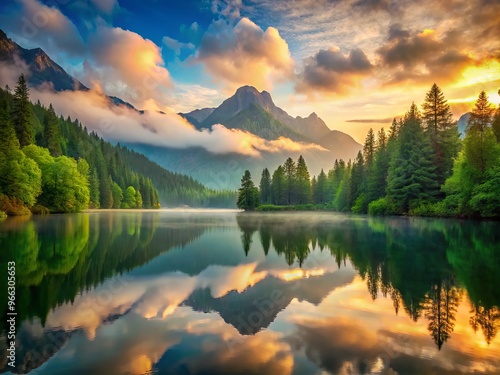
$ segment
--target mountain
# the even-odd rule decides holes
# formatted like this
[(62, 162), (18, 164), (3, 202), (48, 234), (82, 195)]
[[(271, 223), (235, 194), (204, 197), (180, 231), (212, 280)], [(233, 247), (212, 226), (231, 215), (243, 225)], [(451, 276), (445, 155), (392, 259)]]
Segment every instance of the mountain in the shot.
[(128, 144), (128, 146), (146, 155), (154, 161), (170, 170), (189, 174), (209, 187), (219, 189), (233, 189), (239, 187), (242, 173), (248, 168), (257, 182), (263, 168), (267, 167), (272, 171), (289, 156), (295, 159), (302, 153), (311, 173), (315, 175), (322, 169), (330, 169), (336, 159), (353, 160), (362, 146), (347, 134), (336, 130), (330, 130), (322, 119), (314, 113), (305, 118), (291, 116), (284, 110), (276, 106), (270, 94), (266, 91), (260, 92), (252, 86), (243, 86), (238, 89), (233, 96), (225, 100), (216, 108), (206, 108), (179, 114), (198, 129), (210, 128), (213, 124), (221, 124), (231, 129), (238, 129), (246, 131), (268, 140), (274, 140), (284, 136), (297, 142), (312, 143), (322, 146), (325, 150), (315, 149), (275, 152), (261, 152), (261, 157), (253, 157), (237, 154), (212, 154), (202, 148), (177, 149), (151, 146), (142, 144)]
[[(297, 141), (312, 142), (317, 143), (335, 153), (337, 157), (346, 159), (355, 157), (361, 146), (345, 133), (330, 130), (323, 120), (314, 113), (305, 118), (299, 116), (295, 117), (290, 116), (287, 112), (276, 106), (270, 94), (266, 91), (259, 92), (254, 86), (243, 86), (238, 89), (233, 96), (227, 99), (218, 107), (214, 109), (210, 108), (189, 112), (182, 115), (198, 129), (207, 128), (214, 124), (220, 123), (230, 128), (236, 128), (249, 131), (266, 139), (274, 139), (280, 136), (284, 136)], [(212, 112), (203, 120), (196, 115), (202, 111)], [(189, 121), (192, 117), (196, 121)]]
[[(20, 46), (13, 41), (0, 29), (0, 62), (4, 62), (10, 64), (19, 65), (20, 60), (26, 64), (30, 73), (27, 77), (28, 84), (33, 87), (46, 86), (50, 87), (56, 91), (87, 91), (90, 89), (78, 80), (70, 75), (59, 65), (50, 58), (41, 48), (27, 49)], [(107, 96), (115, 105), (123, 105), (131, 109), (136, 109), (131, 104), (115, 96)]]
[[(305, 118), (291, 116), (284, 110), (276, 106), (270, 94), (266, 91), (260, 92), (252, 86), (243, 86), (238, 89), (233, 96), (223, 101), (221, 105), (214, 109), (208, 108), (180, 114), (198, 129), (209, 128), (215, 124), (222, 124), (228, 128), (245, 130), (268, 140), (274, 140), (280, 137), (286, 137), (298, 142), (315, 143), (323, 147), (325, 151), (313, 150), (306, 150), (301, 152), (275, 153), (262, 153), (262, 157), (258, 159), (237, 155), (231, 155), (232, 167), (228, 166), (228, 155), (212, 155), (202, 150), (194, 150), (190, 153), (183, 150), (162, 150), (141, 145), (130, 145), (139, 151), (145, 153), (154, 160), (168, 168), (176, 170), (175, 164), (187, 163), (183, 168), (189, 168), (189, 172), (182, 168), (181, 171), (188, 173), (212, 187), (221, 186), (234, 188), (238, 186), (241, 175), (245, 169), (249, 169), (256, 179), (264, 167), (274, 169), (289, 156), (297, 158), (299, 154), (303, 154), (312, 174), (318, 174), (321, 168), (330, 169), (335, 159), (354, 159), (361, 147), (351, 136), (336, 130), (330, 130), (323, 120), (314, 113)], [(224, 174), (224, 183), (216, 176)], [(200, 113), (209, 115), (203, 120)]]
[[(329, 129), (324, 122), (314, 113), (305, 118), (291, 116), (284, 110), (276, 106), (270, 94), (265, 91), (260, 92), (252, 86), (243, 86), (216, 108), (205, 108), (179, 114), (198, 129), (209, 128), (213, 125), (219, 123), (229, 128), (245, 130), (267, 140), (275, 140), (281, 137), (289, 138), (297, 142), (320, 144), (325, 149), (315, 148), (294, 151), (262, 152), (259, 157), (237, 154), (221, 154), (211, 153), (200, 147), (194, 147), (181, 149), (170, 147), (160, 147), (131, 142), (127, 143), (128, 147), (144, 155), (164, 168), (179, 174), (188, 174), (208, 187), (216, 189), (234, 189), (238, 187), (244, 170), (249, 169), (256, 178), (264, 167), (274, 169), (288, 157), (296, 159), (302, 153), (312, 174), (318, 174), (322, 168), (330, 169), (336, 159), (353, 159), (362, 147), (347, 134)], [(24, 49), (8, 38), (6, 34), (0, 30), (0, 61), (18, 65), (20, 60), (24, 61), (31, 73), (27, 78), (31, 86), (47, 85), (57, 91), (74, 90), (89, 91), (86, 86), (70, 75), (41, 49)], [(118, 97), (108, 96), (111, 102), (144, 113)]]
[(202, 122), (206, 120), (206, 118), (212, 114), (215, 109), (216, 108), (205, 108), (201, 109), (197, 109), (187, 114), (179, 113), (179, 115), (180, 115), (187, 119), (190, 123), (195, 124), (197, 124), (195, 126), (201, 125)]
[(460, 138), (462, 138), (462, 140), (465, 136), (466, 130), (470, 116), (471, 112), (467, 112), (460, 117), (457, 123), (459, 134), (460, 132)]
[(31, 73), (28, 78), (28, 83), (33, 86), (38, 86), (49, 83), (55, 91), (74, 90), (88, 90), (88, 88), (79, 81), (66, 73), (64, 69), (56, 63), (40, 48), (30, 49), (24, 49), (8, 38), (6, 34), (0, 28), (0, 62), (5, 62), (15, 64), (19, 59), (25, 62), (28, 68)]

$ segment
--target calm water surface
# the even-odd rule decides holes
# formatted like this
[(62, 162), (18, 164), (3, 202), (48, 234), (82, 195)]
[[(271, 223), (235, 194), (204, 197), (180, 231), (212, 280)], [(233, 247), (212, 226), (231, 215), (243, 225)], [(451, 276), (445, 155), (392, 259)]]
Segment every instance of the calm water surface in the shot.
[[(153, 211), (145, 212), (105, 212), (26, 218), (10, 218), (0, 224), (0, 267), (4, 276), (8, 260), (17, 262), (17, 353), (15, 373), (88, 375), (160, 374), (443, 374), (500, 373), (500, 223), (410, 218), (374, 218), (323, 213), (246, 214), (216, 211)], [(5, 333), (7, 312), (6, 283), (2, 282), (0, 297), (2, 312), (0, 344), (0, 373), (13, 370), (7, 366)]]

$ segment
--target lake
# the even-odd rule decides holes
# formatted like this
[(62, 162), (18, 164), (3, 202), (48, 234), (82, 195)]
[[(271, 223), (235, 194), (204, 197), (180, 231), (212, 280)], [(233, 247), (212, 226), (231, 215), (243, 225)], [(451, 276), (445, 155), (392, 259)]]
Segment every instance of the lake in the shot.
[(147, 374), (500, 374), (500, 223), (401, 217), (378, 218), (330, 213), (241, 213), (233, 211), (154, 211), (107, 211), (78, 214), (9, 218), (0, 223), (1, 274), (6, 276), (7, 262), (16, 261), (16, 369), (8, 368), (6, 355), (7, 303), (6, 281), (1, 283), (1, 372), (44, 374), (98, 375)]

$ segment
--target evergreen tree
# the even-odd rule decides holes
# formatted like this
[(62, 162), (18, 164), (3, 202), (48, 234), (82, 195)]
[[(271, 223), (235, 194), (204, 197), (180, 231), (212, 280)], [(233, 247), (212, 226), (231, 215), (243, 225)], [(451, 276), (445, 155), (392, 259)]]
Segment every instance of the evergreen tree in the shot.
[(272, 202), (272, 194), (271, 187), (272, 183), (271, 182), (271, 178), (269, 170), (265, 168), (262, 173), (261, 179), (260, 182), (260, 191), (261, 203), (264, 204), (268, 204)]
[(457, 156), (459, 145), (459, 137), (458, 128), (452, 118), (452, 113), (441, 89), (435, 83), (427, 94), (422, 107), (422, 121), (433, 150), (433, 162), (436, 168), (437, 183), (441, 186), (451, 174), (453, 163), (453, 159)]
[[(492, 129), (496, 137), (498, 143), (499, 142), (500, 144), (500, 103), (498, 107), (496, 110), (493, 120), (492, 125)], [(500, 89), (499, 91), (499, 96), (500, 94)]]
[(272, 189), (272, 203), (276, 205), (283, 205), (287, 204), (287, 185), (286, 181), (285, 172), (281, 164), (274, 172), (272, 178), (271, 191)]
[(421, 202), (434, 198), (438, 191), (438, 186), (436, 181), (435, 168), (432, 162), (432, 148), (428, 143), (421, 126), (421, 119), (416, 105), (413, 103), (410, 109), (406, 114), (398, 135), (397, 142), (394, 153), (391, 157), (390, 165), (388, 173), (388, 196), (396, 208), (398, 213), (407, 213), (412, 206)]
[(295, 182), (296, 186), (296, 202), (299, 204), (306, 204), (311, 203), (312, 197), (311, 191), (310, 176), (307, 166), (303, 157), (300, 155), (297, 162)]
[(30, 124), (31, 114), (31, 109), (29, 99), (29, 90), (24, 75), (21, 75), (18, 80), (17, 86), (15, 88), (13, 99), (12, 120), (15, 131), (21, 147), (24, 147), (34, 142), (34, 135), (33, 130)]
[(246, 170), (241, 180), (241, 186), (238, 193), (237, 206), (238, 208), (246, 210), (252, 210), (256, 208), (259, 204), (259, 191), (255, 186), (252, 180), (250, 172)]
[(113, 204), (113, 208), (117, 209), (121, 208), (122, 203), (123, 199), (123, 192), (119, 185), (115, 182), (113, 180), (112, 185)]
[[(24, 205), (31, 206), (35, 204), (36, 199), (41, 192), (41, 172), (36, 163), (26, 157), (20, 149), (20, 145), (10, 119), (10, 110), (8, 97), (0, 97), (0, 197), (3, 193), (9, 201), (13, 199), (19, 204)], [(11, 211), (6, 207), (0, 207), (0, 210), (6, 210), (8, 214), (22, 214), (26, 211)]]
[(370, 170), (372, 166), (374, 160), (375, 150), (376, 150), (375, 145), (375, 136), (372, 128), (370, 128), (367, 135), (363, 148), (363, 157), (367, 170)]
[(89, 181), (90, 197), (89, 207), (94, 208), (100, 208), (100, 191), (99, 189), (100, 185), (99, 180), (96, 169), (94, 169), (90, 175), (89, 177)]
[(345, 161), (341, 159), (340, 161), (336, 160), (335, 161), (333, 170), (330, 172), (329, 170), (329, 193), (332, 201), (334, 201), (338, 191), (340, 185), (345, 173), (346, 167)]
[(336, 210), (341, 212), (350, 211), (351, 207), (351, 184), (350, 186), (351, 178), (351, 163), (350, 160), (343, 170), (342, 177), (339, 186), (336, 192), (333, 204)]
[(296, 167), (294, 162), (290, 157), (284, 162), (283, 169), (285, 174), (286, 192), (286, 204), (289, 205), (295, 204), (296, 200)]
[(44, 142), (43, 146), (48, 148), (52, 156), (58, 156), (62, 155), (61, 142), (61, 137), (59, 129), (59, 123), (51, 103), (49, 108), (44, 118), (43, 125), (43, 138)]
[(312, 199), (313, 203), (317, 203), (317, 183), (316, 176), (313, 176), (311, 180), (311, 182), (310, 187), (311, 185)]
[(323, 204), (328, 203), (331, 199), (331, 198), (328, 193), (329, 193), (327, 177), (322, 168), (321, 170), (316, 181), (315, 196), (314, 194), (315, 202), (319, 204)]
[(446, 182), (443, 188), (447, 195), (445, 202), (453, 213), (468, 216), (476, 216), (491, 217), (500, 215), (500, 148), (492, 129), (489, 124), (492, 107), (483, 91), (479, 96), (469, 120), (468, 130), (464, 139), (464, 148), (455, 162), (452, 176)]
[(360, 150), (352, 166), (351, 177), (349, 183), (349, 191), (347, 203), (349, 209), (351, 209), (355, 212), (359, 213), (362, 212), (366, 212), (367, 205), (364, 184), (364, 162), (363, 155)]
[(488, 153), (492, 152), (491, 147), (484, 143), (488, 140), (487, 131), (492, 121), (492, 117), (494, 110), (492, 104), (489, 102), (488, 97), (484, 91), (481, 91), (469, 118), (467, 129), (467, 133), (472, 132), (472, 136), (468, 138), (468, 141), (474, 143), (474, 147), (468, 147), (466, 153), (466, 157), (470, 163), (474, 165), (480, 171), (481, 175), (484, 175), (487, 165)]
[(367, 191), (368, 195), (368, 202), (370, 202), (383, 197), (386, 195), (387, 177), (389, 166), (390, 155), (388, 151), (386, 134), (383, 128), (382, 128), (377, 135), (377, 143), (375, 156), (374, 160), (373, 169), (368, 181)]

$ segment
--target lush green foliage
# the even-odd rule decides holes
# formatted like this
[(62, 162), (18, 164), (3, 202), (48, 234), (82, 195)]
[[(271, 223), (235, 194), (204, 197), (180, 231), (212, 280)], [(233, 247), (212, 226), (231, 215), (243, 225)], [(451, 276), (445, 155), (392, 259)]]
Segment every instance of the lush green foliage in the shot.
[[(398, 215), (492, 217), (500, 217), (500, 107), (495, 111), (484, 92), (480, 94), (470, 117), (465, 140), (460, 141), (456, 124), (452, 119), (450, 109), (442, 92), (437, 85), (432, 85), (422, 106), (422, 113), (414, 103), (402, 119), (394, 120), (388, 134), (382, 129), (376, 135), (370, 128), (363, 148), (354, 161), (335, 160), (334, 167), (326, 173), (322, 170), (318, 176), (311, 179), (305, 162), (301, 155), (296, 164), (290, 157), (274, 171), (271, 181), (271, 199), (262, 200), (263, 206), (258, 209), (268, 211), (285, 210), (282, 206), (297, 207), (297, 205), (318, 204), (340, 212), (369, 213), (375, 215)], [(261, 188), (269, 184), (267, 168), (263, 173), (265, 185), (261, 180)]]
[(250, 172), (246, 170), (242, 178), (241, 183), (241, 187), (238, 192), (237, 205), (238, 208), (246, 210), (253, 210), (259, 205), (260, 201), (259, 190), (255, 186), (252, 180)]
[[(119, 208), (123, 207), (146, 208), (159, 208), (160, 204), (173, 205), (185, 204), (194, 206), (227, 207), (234, 206), (235, 192), (210, 190), (190, 177), (169, 172), (147, 158), (120, 145), (113, 145), (103, 140), (94, 132), (90, 132), (76, 119), (58, 117), (51, 105), (47, 108), (39, 103), (33, 104), (29, 103), (29, 91), (22, 75), (13, 95), (8, 88), (0, 90), (0, 193), (3, 197), (0, 208), (10, 214), (30, 213), (25, 207), (43, 206), (54, 212), (73, 212), (86, 208)], [(126, 191), (130, 186), (135, 190), (133, 202), (122, 204)]]

